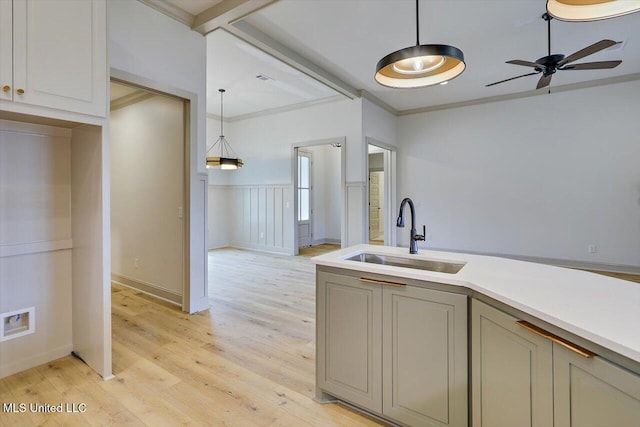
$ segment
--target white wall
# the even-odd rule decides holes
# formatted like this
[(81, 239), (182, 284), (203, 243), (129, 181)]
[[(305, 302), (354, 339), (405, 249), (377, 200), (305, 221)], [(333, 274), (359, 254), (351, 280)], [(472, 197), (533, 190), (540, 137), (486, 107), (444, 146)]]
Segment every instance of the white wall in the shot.
[(126, 284), (134, 286), (181, 304), (183, 291), (183, 240), (184, 218), (179, 218), (178, 210), (184, 208), (184, 104), (178, 100), (160, 96), (154, 97), (111, 111), (110, 129), (111, 157), (111, 194), (112, 270), (115, 280), (126, 280)]
[(206, 107), (206, 42), (204, 36), (190, 30), (185, 26), (150, 8), (137, 1), (107, 1), (110, 65), (112, 69), (131, 74), (153, 83), (158, 88), (175, 88), (194, 94), (195, 105), (191, 112), (191, 140), (189, 156), (190, 173), (189, 192), (189, 211), (190, 290), (187, 296), (188, 308), (191, 312), (207, 309), (208, 305), (206, 277), (206, 215), (207, 179), (205, 167)]
[[(363, 99), (362, 102), (363, 117), (362, 122), (364, 137), (372, 138), (389, 146), (397, 146), (398, 121), (396, 116), (390, 113), (367, 99)], [(367, 150), (365, 150), (364, 155), (367, 155)]]
[[(346, 199), (350, 202), (346, 209), (351, 215), (348, 220), (348, 244), (361, 243), (364, 238), (361, 213), (364, 201), (364, 154), (365, 146), (362, 134), (362, 101), (358, 100), (346, 100), (232, 122), (225, 125), (225, 135), (237, 154), (244, 162), (244, 167), (236, 171), (216, 172), (228, 174), (228, 184), (222, 183), (209, 190), (209, 211), (227, 204), (227, 200), (235, 201), (236, 207), (227, 210), (234, 217), (225, 222), (232, 225), (231, 231), (215, 228), (222, 216), (209, 217), (209, 246), (213, 247), (213, 242), (224, 242), (227, 232), (229, 243), (234, 246), (286, 253), (293, 253), (293, 237), (292, 228), (293, 216), (292, 147), (297, 143), (334, 138), (346, 137), (347, 187), (349, 192), (349, 181), (355, 182), (357, 191)], [(273, 199), (274, 206), (278, 207), (270, 220), (265, 217), (266, 211), (253, 211), (267, 205), (251, 202), (251, 194), (264, 194), (265, 200), (270, 199), (266, 192), (271, 188), (278, 189), (275, 194), (282, 194), (282, 199)], [(219, 122), (210, 119), (209, 145), (218, 135)], [(279, 236), (269, 243), (266, 233), (261, 237), (260, 223), (265, 229), (272, 229)], [(212, 171), (211, 182), (219, 182)], [(280, 238), (284, 239), (282, 245), (277, 244)]]
[(36, 333), (0, 343), (0, 377), (8, 375), (66, 355), (72, 350), (72, 317), (70, 304), (72, 287), (71, 175), (70, 130), (0, 120), (0, 313), (31, 307), (35, 307)]
[[(574, 91), (400, 117), (398, 121), (399, 149), (399, 197), (410, 196), (416, 202), (418, 225), (427, 224), (427, 247), (569, 260), (595, 263), (640, 266), (640, 122), (640, 82), (635, 81)], [(399, 231), (400, 244), (408, 246), (408, 229)], [(597, 253), (587, 253), (588, 244), (597, 244)]]
[(312, 185), (313, 229), (313, 244), (330, 243), (339, 243), (341, 239), (341, 207), (342, 203), (341, 194), (341, 162), (340, 149), (329, 145), (306, 147), (304, 151), (310, 151), (313, 155), (312, 178)]

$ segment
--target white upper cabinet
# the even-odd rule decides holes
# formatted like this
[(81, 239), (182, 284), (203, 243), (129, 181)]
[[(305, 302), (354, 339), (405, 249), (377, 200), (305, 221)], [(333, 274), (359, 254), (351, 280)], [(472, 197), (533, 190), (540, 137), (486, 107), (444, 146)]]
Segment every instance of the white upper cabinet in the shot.
[(13, 43), (12, 26), (12, 0), (0, 0), (0, 99), (12, 100), (13, 88), (12, 47)]
[(3, 92), (2, 99), (9, 99), (15, 102), (104, 117), (107, 105), (106, 6), (104, 0), (47, 0), (0, 0), (2, 27), (0, 34), (1, 45), (0, 58), (0, 73), (2, 89), (9, 85), (10, 90)]

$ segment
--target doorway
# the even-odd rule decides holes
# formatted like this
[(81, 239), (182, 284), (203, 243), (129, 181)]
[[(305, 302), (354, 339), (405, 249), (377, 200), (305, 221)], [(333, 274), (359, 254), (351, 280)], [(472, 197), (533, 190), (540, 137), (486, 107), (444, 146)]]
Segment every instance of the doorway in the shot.
[(345, 231), (344, 222), (345, 165), (344, 158), (344, 137), (335, 139), (305, 142), (293, 145), (293, 160), (294, 206), (293, 225), (294, 255), (298, 255), (301, 248), (311, 248), (318, 249), (322, 246), (335, 250), (343, 244)]
[(119, 81), (111, 81), (110, 141), (111, 175), (111, 277), (113, 282), (130, 287), (183, 307), (185, 280), (187, 222), (186, 217), (186, 159), (188, 119), (188, 101), (175, 96), (148, 90), (142, 87)]
[(367, 137), (367, 150), (368, 186), (368, 244), (383, 245), (395, 245), (395, 228), (393, 222), (395, 197), (394, 184), (395, 180), (393, 165), (395, 161), (394, 150), (382, 143)]

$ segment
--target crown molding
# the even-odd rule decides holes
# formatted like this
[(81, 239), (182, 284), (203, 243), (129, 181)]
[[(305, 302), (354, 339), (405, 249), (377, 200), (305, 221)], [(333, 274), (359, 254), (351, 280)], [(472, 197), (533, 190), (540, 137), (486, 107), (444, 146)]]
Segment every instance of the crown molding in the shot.
[(360, 97), (366, 99), (376, 105), (390, 113), (396, 116), (399, 116), (400, 111), (396, 109), (382, 100), (371, 93), (365, 90), (359, 90)]
[[(424, 113), (443, 110), (463, 107), (504, 101), (537, 96), (547, 95), (549, 93), (545, 90), (530, 90), (516, 93), (477, 99), (452, 103), (399, 111), (396, 115), (401, 116)], [(594, 80), (552, 87), (552, 93), (558, 93), (582, 89), (640, 80), (640, 73), (624, 75)]]
[(197, 17), (172, 4), (164, 0), (137, 0), (140, 2), (175, 20), (191, 28)]
[[(252, 118), (297, 110), (319, 105), (341, 101), (346, 99), (348, 99), (341, 95), (335, 95), (333, 96), (316, 100), (279, 107), (230, 117), (225, 117), (224, 122), (233, 122), (250, 119)], [(220, 116), (211, 113), (207, 113), (207, 118), (218, 120), (220, 120)]]

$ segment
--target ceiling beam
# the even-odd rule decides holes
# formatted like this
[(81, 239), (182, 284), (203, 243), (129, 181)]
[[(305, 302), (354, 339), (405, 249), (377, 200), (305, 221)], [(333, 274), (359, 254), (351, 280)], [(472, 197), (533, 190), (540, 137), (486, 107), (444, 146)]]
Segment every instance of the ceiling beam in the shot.
[(272, 3), (277, 0), (223, 0), (215, 5), (197, 15), (190, 26), (192, 30), (199, 32), (204, 35), (228, 24), (231, 24)]
[(320, 82), (351, 99), (360, 98), (360, 92), (350, 84), (342, 80), (296, 52), (257, 29), (245, 21), (239, 21), (231, 25), (224, 26), (224, 29), (239, 38), (276, 58)]

